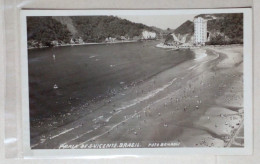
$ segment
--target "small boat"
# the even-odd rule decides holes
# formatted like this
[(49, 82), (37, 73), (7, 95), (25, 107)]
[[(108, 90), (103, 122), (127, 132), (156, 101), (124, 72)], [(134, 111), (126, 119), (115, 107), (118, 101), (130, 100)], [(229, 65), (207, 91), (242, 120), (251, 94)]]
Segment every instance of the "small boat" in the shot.
[(57, 84), (54, 84), (53, 88), (55, 89), (59, 89), (58, 88)]

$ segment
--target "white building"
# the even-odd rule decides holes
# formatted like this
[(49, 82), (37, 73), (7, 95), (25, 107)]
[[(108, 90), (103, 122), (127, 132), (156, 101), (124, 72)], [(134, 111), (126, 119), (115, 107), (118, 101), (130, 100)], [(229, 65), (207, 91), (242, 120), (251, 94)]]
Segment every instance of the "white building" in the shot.
[(156, 37), (156, 33), (154, 32), (152, 32), (144, 30), (142, 33), (142, 39), (155, 39)]
[(205, 43), (207, 40), (207, 20), (204, 19), (200, 17), (196, 18), (194, 20), (194, 43), (197, 45), (205, 45)]
[(105, 39), (105, 42), (115, 42), (116, 40), (116, 38), (109, 37)]

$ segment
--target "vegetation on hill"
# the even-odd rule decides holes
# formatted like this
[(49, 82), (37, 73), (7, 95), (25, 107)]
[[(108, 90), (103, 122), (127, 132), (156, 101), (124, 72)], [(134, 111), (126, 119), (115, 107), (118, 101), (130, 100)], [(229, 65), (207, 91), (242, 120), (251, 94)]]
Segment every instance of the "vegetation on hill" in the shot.
[(71, 33), (68, 31), (66, 26), (53, 19), (50, 17), (27, 17), (27, 37), (29, 46), (33, 46), (33, 44), (37, 44), (34, 42), (38, 42), (38, 47), (40, 43), (43, 46), (51, 46), (51, 41), (57, 40), (58, 41), (62, 42), (67, 43), (70, 41)]
[(202, 14), (195, 17), (202, 17), (206, 19), (209, 19), (207, 25), (208, 31), (210, 32), (211, 36), (210, 41), (206, 44), (242, 44), (243, 42), (243, 14), (241, 13), (233, 13), (229, 14)]
[(126, 37), (127, 38), (132, 38), (136, 36), (140, 36), (143, 30), (154, 31), (154, 29), (143, 24), (138, 23), (134, 23), (127, 20), (112, 16), (90, 16), (86, 17), (78, 16), (76, 17), (71, 17), (72, 20), (74, 25), (78, 31), (78, 36), (82, 37), (83, 41), (88, 42), (100, 42), (105, 40), (105, 38), (110, 37), (116, 38), (118, 39), (122, 36)]
[[(127, 20), (112, 16), (75, 16), (71, 17), (67, 17), (69, 20), (63, 17), (60, 19), (57, 17), (27, 17), (27, 24), (28, 40), (29, 46), (37, 43), (38, 45), (45, 46), (52, 46), (53, 41), (63, 44), (70, 43), (71, 39), (74, 40), (81, 39), (85, 42), (102, 42), (109, 37), (114, 38), (121, 39), (122, 37), (130, 39), (141, 36), (143, 30), (152, 31), (158, 33), (155, 29), (140, 23), (134, 23)], [(73, 33), (71, 32), (73, 28)]]
[[(180, 40), (185, 40), (185, 42), (192, 42), (194, 31), (194, 23), (189, 20), (185, 22), (176, 29), (174, 30), (170, 29), (166, 30), (162, 30), (156, 27), (150, 27), (140, 23), (136, 23), (113, 16), (84, 16), (62, 17), (45, 17), (27, 17), (27, 23), (28, 45), (30, 47), (36, 47), (51, 46), (59, 44), (66, 44), (71, 43), (71, 40), (76, 41), (80, 40), (87, 43), (92, 42), (103, 42), (107, 37), (115, 38), (119, 40), (123, 38), (131, 39), (134, 38), (140, 38), (143, 30), (152, 31), (157, 33), (157, 36), (165, 37), (165, 42), (175, 42), (172, 33)], [(207, 44), (228, 44), (243, 43), (243, 13), (233, 13), (229, 14), (200, 14), (195, 17), (202, 17), (208, 20), (207, 29), (210, 35), (210, 39)]]
[(177, 41), (175, 41), (173, 36), (172, 34), (173, 32), (175, 36), (180, 40), (184, 37), (186, 38), (185, 40), (189, 41), (194, 33), (194, 23), (191, 21), (189, 20), (187, 21), (182, 24), (171, 33), (169, 34), (165, 37), (165, 42), (163, 43), (168, 44), (175, 44), (173, 43)]
[[(203, 18), (208, 20), (207, 23), (207, 31), (208, 31), (210, 35), (209, 40), (206, 44), (214, 45), (233, 44), (242, 44), (243, 42), (243, 14), (241, 13), (233, 13), (229, 14), (202, 14), (195, 16), (195, 18), (199, 17), (203, 17)], [(194, 24), (193, 22), (188, 20), (177, 28), (173, 32), (176, 37), (180, 40), (184, 38), (185, 38), (185, 42), (193, 42), (192, 37), (193, 39), (194, 31)], [(174, 41), (174, 37), (170, 34), (166, 36), (165, 43), (173, 43)]]
[(194, 23), (191, 21), (189, 20), (187, 21), (182, 24), (176, 29), (174, 31), (175, 34), (182, 34), (180, 35), (189, 34), (193, 34), (194, 32)]

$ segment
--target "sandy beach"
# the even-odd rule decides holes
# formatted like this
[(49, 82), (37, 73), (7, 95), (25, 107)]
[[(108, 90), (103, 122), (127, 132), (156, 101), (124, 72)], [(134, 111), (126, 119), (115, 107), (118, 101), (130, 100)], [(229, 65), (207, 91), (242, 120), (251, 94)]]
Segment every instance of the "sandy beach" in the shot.
[[(31, 130), (39, 128), (52, 130), (38, 134), (31, 139), (31, 147), (35, 149), (78, 148), (100, 148), (88, 145), (93, 144), (105, 145), (103, 144), (114, 144), (118, 147), (207, 147), (240, 147), (244, 145), (243, 136), (243, 120), (244, 116), (243, 103), (243, 45), (234, 45), (236, 46), (216, 47), (204, 47), (201, 49), (194, 49), (195, 58), (184, 62), (172, 68), (170, 68), (151, 77), (146, 80), (131, 84), (124, 87), (123, 91), (111, 97), (83, 106), (74, 108), (69, 112), (58, 117), (53, 117), (32, 127)], [(71, 120), (63, 124), (67, 119)], [(123, 146), (122, 143), (128, 143)]]

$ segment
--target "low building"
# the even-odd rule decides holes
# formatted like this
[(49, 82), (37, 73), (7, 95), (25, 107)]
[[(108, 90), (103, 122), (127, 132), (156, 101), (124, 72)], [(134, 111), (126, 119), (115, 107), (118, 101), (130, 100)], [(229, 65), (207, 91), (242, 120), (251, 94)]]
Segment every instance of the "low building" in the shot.
[(115, 42), (116, 40), (116, 38), (109, 37), (105, 39), (105, 42), (110, 42), (108, 43), (112, 42)]
[(78, 42), (79, 44), (83, 44), (84, 42), (82, 38), (80, 37), (79, 36)]
[(120, 39), (122, 40), (126, 40), (128, 39), (124, 36), (120, 36)]
[(70, 43), (71, 44), (75, 44), (75, 42), (73, 38), (71, 38)]
[(156, 39), (156, 33), (154, 32), (144, 30), (142, 33), (142, 39)]
[(52, 41), (51, 40), (51, 45), (55, 46), (59, 45), (59, 42), (56, 40)]

